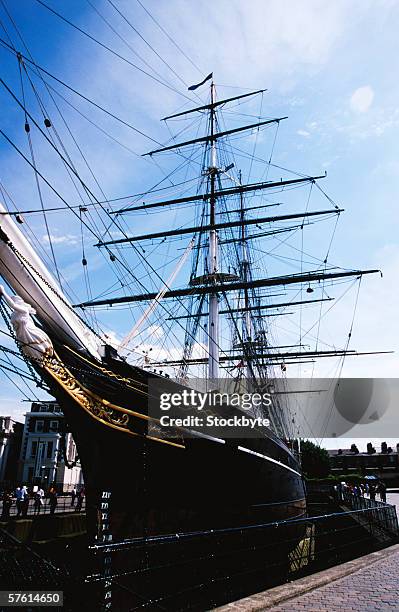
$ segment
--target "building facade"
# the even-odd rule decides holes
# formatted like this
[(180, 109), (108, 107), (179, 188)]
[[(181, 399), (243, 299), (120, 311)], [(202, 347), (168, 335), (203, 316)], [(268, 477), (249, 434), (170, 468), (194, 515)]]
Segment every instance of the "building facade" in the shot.
[(399, 483), (399, 444), (397, 444), (395, 449), (389, 448), (383, 442), (379, 452), (369, 443), (368, 448), (368, 452), (359, 452), (355, 445), (350, 449), (329, 450), (331, 469), (332, 474), (339, 475), (349, 475), (353, 473), (359, 474), (363, 476), (373, 475), (380, 479), (385, 480), (394, 487)]
[(23, 424), (14, 420), (9, 416), (0, 416), (0, 482), (13, 482), (17, 477), (19, 460), (21, 448), (23, 429)]
[(40, 484), (45, 488), (55, 485), (59, 491), (68, 491), (75, 487), (81, 488), (83, 484), (82, 472), (74, 441), (71, 433), (66, 431), (65, 417), (60, 407), (54, 400), (50, 402), (33, 402), (29, 413), (25, 414), (25, 423), (23, 431), (20, 458), (20, 467), (18, 477), (21, 483), (32, 485)]

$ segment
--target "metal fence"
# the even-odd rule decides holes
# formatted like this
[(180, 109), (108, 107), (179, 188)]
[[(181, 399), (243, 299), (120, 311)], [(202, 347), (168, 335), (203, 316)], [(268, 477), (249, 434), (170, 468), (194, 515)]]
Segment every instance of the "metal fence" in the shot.
[(395, 507), (379, 503), (374, 507), (268, 524), (243, 526), (239, 528), (197, 532), (145, 538), (99, 545), (92, 548), (96, 569), (86, 577), (87, 584), (96, 585), (100, 607), (104, 583), (112, 584), (112, 610), (142, 610), (160, 608), (177, 611), (185, 609), (200, 610), (209, 609), (250, 594), (351, 559), (399, 541), (399, 531)]
[(36, 504), (34, 497), (30, 497), (27, 501), (18, 504), (16, 498), (12, 498), (11, 505), (3, 501), (0, 501), (0, 521), (6, 521), (11, 519), (63, 513), (80, 512), (85, 512), (86, 506), (85, 497), (83, 497), (81, 505), (78, 504), (78, 500), (76, 498), (73, 505), (71, 496), (58, 496), (56, 505), (53, 509), (49, 498), (43, 498), (43, 504)]
[[(375, 536), (379, 530), (381, 538), (388, 537), (387, 534), (394, 534), (398, 533), (398, 520), (395, 506), (384, 502), (370, 499), (360, 495), (356, 495), (349, 491), (335, 491), (335, 496), (336, 500), (346, 507), (356, 511), (368, 510), (368, 515), (373, 521), (368, 526), (369, 529), (373, 529)], [(361, 515), (359, 515), (359, 520), (363, 520)]]
[[(0, 560), (0, 581), (3, 588), (45, 588), (49, 581), (65, 592), (65, 610), (80, 610), (82, 601), (87, 602), (88, 609), (122, 611), (163, 609), (177, 612), (181, 610), (203, 611), (346, 561), (399, 541), (399, 531), (395, 506), (347, 496), (339, 501), (349, 507), (358, 505), (362, 507), (305, 518), (232, 528), (154, 536), (96, 545), (88, 549), (83, 539), (75, 544), (70, 541), (62, 550), (48, 549), (42, 557), (0, 530), (0, 548), (5, 551)], [(111, 592), (111, 601), (105, 598)], [(65, 503), (71, 503), (67, 496)]]
[(356, 495), (348, 490), (338, 491), (340, 490), (334, 490), (334, 496), (337, 501), (345, 502), (344, 503), (353, 509), (369, 509), (379, 507), (385, 507), (391, 505), (384, 502), (373, 499), (367, 498), (362, 495)]
[(45, 490), (51, 487), (54, 487), (59, 495), (67, 495), (72, 493), (73, 489), (79, 491), (85, 487), (84, 482), (70, 484), (53, 482), (54, 483), (46, 483), (38, 481), (39, 482), (24, 481), (18, 480), (12, 479), (14, 480), (0, 480), (0, 492), (9, 491), (15, 491), (17, 487), (21, 487), (26, 486), (30, 492), (34, 486), (41, 486)]

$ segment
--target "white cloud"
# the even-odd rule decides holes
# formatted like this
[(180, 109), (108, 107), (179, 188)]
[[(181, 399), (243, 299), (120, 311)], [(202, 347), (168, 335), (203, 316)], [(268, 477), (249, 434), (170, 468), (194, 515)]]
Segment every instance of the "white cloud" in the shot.
[[(53, 245), (57, 244), (74, 245), (78, 244), (78, 237), (70, 234), (66, 234), (66, 235), (59, 236), (55, 235), (50, 235), (51, 241)], [(42, 235), (42, 241), (48, 244), (50, 243), (49, 237), (46, 233), (43, 237)]]
[(306, 137), (306, 138), (310, 136), (310, 132), (309, 132), (305, 130), (301, 129), (296, 131), (299, 136)]
[[(367, 114), (359, 112), (355, 116), (348, 113), (337, 113), (331, 125), (330, 131), (335, 127), (336, 131), (348, 135), (353, 140), (381, 137), (386, 133), (397, 129), (399, 125), (399, 109), (392, 106), (378, 107), (374, 105)], [(384, 163), (390, 163), (390, 161)]]
[(359, 88), (354, 91), (350, 99), (350, 106), (353, 111), (359, 113), (363, 113), (368, 111), (373, 101), (374, 97), (374, 91), (370, 85), (366, 85)]

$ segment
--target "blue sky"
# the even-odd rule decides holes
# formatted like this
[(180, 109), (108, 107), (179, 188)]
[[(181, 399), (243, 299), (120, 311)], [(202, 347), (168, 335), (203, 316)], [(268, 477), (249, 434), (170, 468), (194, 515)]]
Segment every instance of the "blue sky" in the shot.
[[(397, 190), (399, 118), (398, 89), (395, 64), (398, 50), (399, 3), (391, 0), (279, 1), (157, 1), (142, 0), (144, 4), (201, 71), (195, 68), (157, 27), (136, 0), (114, 3), (180, 78), (161, 61), (118, 14), (108, 0), (70, 1), (61, 6), (52, 0), (47, 3), (88, 32), (149, 72), (155, 69), (174, 91), (152, 80), (98, 46), (61, 21), (34, 0), (24, 0), (16, 4), (7, 4), (36, 62), (156, 140), (164, 142), (171, 136), (159, 118), (198, 102), (193, 95), (191, 104), (183, 95), (189, 95), (181, 80), (190, 85), (213, 70), (220, 97), (266, 87), (261, 109), (264, 116), (290, 116), (280, 127), (273, 162), (305, 174), (328, 174), (321, 187), (345, 210), (338, 225), (330, 260), (345, 268), (382, 268), (384, 279), (367, 277), (363, 280), (351, 346), (360, 350), (398, 350), (397, 304), (398, 300), (397, 277), (399, 263)], [(139, 192), (164, 177), (158, 166), (122, 148), (102, 134), (69, 107), (61, 98), (56, 98), (109, 199)], [(80, 297), (86, 298), (81, 272), (76, 266), (77, 253), (81, 259), (79, 227), (68, 218), (55, 214), (49, 217), (55, 248), (63, 271)], [(38, 201), (33, 178), (4, 141), (0, 141), (1, 179), (21, 208), (37, 207)], [(138, 154), (153, 148), (152, 142), (102, 114), (54, 83), (55, 88), (82, 112)], [(397, 376), (398, 360), (396, 355), (347, 359), (344, 370), (345, 376)], [(38, 163), (71, 203), (77, 198), (62, 169), (37, 134), (33, 134)], [(342, 344), (350, 322), (355, 294), (351, 293), (328, 318), (327, 338), (334, 344)], [(26, 151), (23, 116), (2, 90), (2, 129)], [(6, 51), (0, 49), (1, 73), (17, 94), (21, 92), (16, 62)], [(1, 413), (21, 414), (20, 395), (2, 378)], [(104, 289), (110, 282), (100, 255), (91, 247), (93, 240), (85, 235), (92, 273), (103, 277)], [(133, 322), (125, 312), (117, 320), (104, 312), (102, 322), (120, 336), (127, 332)], [(256, 147), (258, 156), (269, 158), (272, 132), (262, 132)], [(325, 236), (314, 231), (307, 246), (311, 253), (323, 250)], [(154, 225), (154, 218), (143, 220), (138, 229), (136, 220), (128, 219), (130, 232), (142, 233)], [(47, 251), (48, 245), (38, 217), (28, 219)], [(0, 16), (17, 47), (23, 49), (2, 7)], [(79, 171), (100, 195), (86, 168), (80, 160)], [(128, 41), (129, 48), (111, 31), (98, 12)], [(259, 100), (253, 101), (242, 112), (259, 113)], [(42, 188), (47, 206), (57, 201), (48, 189)], [(160, 226), (173, 220), (166, 215), (155, 221)], [(160, 163), (165, 171), (173, 165), (168, 157)], [(58, 117), (57, 128), (71, 146)], [(253, 170), (253, 180), (261, 167), (255, 163)], [(152, 66), (145, 66), (132, 49)], [(30, 101), (36, 117), (35, 101), (31, 95)], [(238, 117), (231, 117), (231, 125), (237, 125)], [(169, 268), (165, 265), (161, 273), (167, 275)], [(327, 366), (319, 374), (326, 375)]]

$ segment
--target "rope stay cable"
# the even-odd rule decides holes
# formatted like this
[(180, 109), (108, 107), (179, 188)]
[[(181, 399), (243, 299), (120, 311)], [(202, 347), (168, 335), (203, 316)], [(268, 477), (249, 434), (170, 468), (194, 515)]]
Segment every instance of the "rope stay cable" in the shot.
[(24, 87), (23, 82), (23, 77), (21, 67), (21, 59), (18, 57), (18, 66), (20, 79), (23, 104), (23, 109), (25, 117), (25, 132), (27, 136), (31, 158), (38, 195), (41, 207), (48, 240), (55, 271), (60, 286), (62, 289), (62, 284), (58, 266), (57, 263), (53, 243), (47, 218), (45, 211), (45, 209), (42, 192), (38, 175), (37, 173), (36, 164), (30, 127), (28, 120), (26, 108)]
[[(337, 369), (337, 373), (335, 377), (339, 386), (340, 380), (348, 351), (350, 342), (352, 337), (353, 328), (357, 310), (360, 291), (362, 278), (361, 276), (357, 281), (353, 281), (358, 283), (357, 288), (351, 321), (343, 355), (339, 359)], [(330, 405), (330, 409), (326, 417), (325, 426), (320, 439), (320, 444), (323, 439), (331, 418), (334, 406), (334, 401), (332, 398)]]
[[(44, 106), (32, 82), (28, 73), (26, 73), (43, 115), (46, 127), (49, 127), (49, 122), (54, 131), (58, 141), (64, 153), (68, 160), (70, 166), (73, 170), (76, 176), (78, 176), (76, 169), (53, 123), (48, 121), (48, 114), (45, 110)], [(52, 99), (73, 141), (85, 163), (89, 171), (101, 192), (103, 197), (106, 198), (105, 194), (100, 185), (79, 145), (71, 131), (54, 99)], [(84, 277), (88, 295), (92, 295), (87, 267), (87, 261), (83, 253), (82, 262), (84, 269)], [(63, 162), (74, 186), (81, 198), (82, 204), (85, 204), (79, 191), (67, 165), (63, 158)], [(34, 60), (22, 37), (15, 25), (15, 27), (19, 36), (32, 60)], [(99, 328), (95, 313), (92, 313), (92, 322)], [(83, 207), (79, 207), (79, 213), (81, 217)], [(83, 240), (83, 234), (82, 221), (80, 225)], [(83, 184), (86, 193), (90, 190)], [(48, 89), (46, 84), (42, 77), (45, 87)], [(55, 142), (51, 139), (54, 146)], [(26, 107), (24, 110), (26, 116)], [(56, 267), (57, 273), (59, 269)], [(26, 71), (24, 63), (23, 65)]]
[(164, 78), (137, 52), (123, 36), (119, 33), (90, 0), (85, 0), (89, 5), (106, 25), (110, 28), (113, 33), (127, 46), (132, 53), (138, 57), (141, 61), (161, 79)]
[(155, 49), (145, 38), (139, 31), (114, 3), (112, 0), (107, 0), (108, 2), (121, 17), (129, 26), (140, 38), (149, 48), (162, 62), (182, 83), (187, 89), (187, 83), (180, 76), (170, 65)]
[[(31, 64), (40, 72), (45, 74), (75, 94), (114, 119), (129, 128), (155, 143), (161, 145), (161, 143), (144, 132), (116, 115), (82, 93), (44, 68), (35, 62), (34, 62), (21, 53), (22, 59), (29, 64)], [(16, 55), (18, 52), (13, 49), (6, 41), (0, 37), (0, 43), (12, 53)]]
[[(155, 143), (162, 146), (162, 143), (147, 134), (102, 106), (97, 102), (93, 100), (53, 74), (35, 62), (28, 59), (24, 54), (20, 53), (21, 56), (25, 62), (34, 66), (39, 74), (43, 73), (69, 90), (76, 95), (114, 119), (123, 125)], [(13, 49), (13, 47), (0, 37), (0, 44), (11, 53), (17, 55), (19, 52)], [(147, 161), (149, 164), (152, 161), (135, 152), (134, 153), (136, 156)], [(178, 152), (178, 154), (185, 162), (187, 159), (183, 153)], [(33, 70), (31, 66), (28, 67)]]
[(194, 62), (184, 51), (172, 37), (168, 33), (164, 27), (160, 24), (150, 12), (143, 4), (140, 0), (137, 0), (138, 3), (152, 20), (159, 28), (165, 35), (170, 41), (182, 54), (199, 73), (203, 76), (204, 74), (202, 70)]
[(191, 99), (180, 91), (164, 82), (138, 66), (120, 54), (104, 43), (103, 43), (65, 17), (41, 0), (37, 0), (35, 1), (63, 21), (100, 46), (121, 60), (150, 78), (172, 91), (184, 97), (191, 102)]

